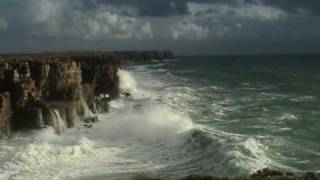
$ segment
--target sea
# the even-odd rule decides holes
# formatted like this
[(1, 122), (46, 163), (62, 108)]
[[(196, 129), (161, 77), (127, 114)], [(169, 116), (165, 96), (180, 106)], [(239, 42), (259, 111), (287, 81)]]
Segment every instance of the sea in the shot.
[(110, 112), (106, 114), (98, 114), (100, 121), (94, 124), (92, 128), (78, 128), (68, 129), (61, 135), (55, 134), (52, 128), (15, 133), (9, 140), (0, 143), (0, 180), (75, 180), (132, 179), (142, 175), (172, 179), (177, 179), (192, 174), (235, 177), (236, 176), (245, 176), (260, 169), (267, 168), (298, 173), (309, 171), (320, 172), (320, 56), (312, 55), (242, 55), (240, 56), (182, 56), (172, 60), (141, 62), (124, 61), (122, 69), (118, 73), (120, 79), (121, 97), (110, 102)]

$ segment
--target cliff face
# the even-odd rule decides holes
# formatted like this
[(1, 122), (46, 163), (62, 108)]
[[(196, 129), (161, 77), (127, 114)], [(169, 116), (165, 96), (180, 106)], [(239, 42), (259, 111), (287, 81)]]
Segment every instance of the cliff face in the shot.
[(119, 80), (117, 74), (118, 69), (120, 66), (120, 59), (118, 56), (105, 53), (66, 53), (62, 54), (48, 54), (26, 55), (0, 55), (0, 138), (10, 136), (11, 131), (33, 128), (39, 128), (47, 125), (54, 127), (57, 132), (61, 133), (64, 129), (80, 125), (84, 120), (92, 118), (92, 113), (103, 112), (108, 111), (108, 101), (119, 96)]
[(1, 94), (0, 95), (0, 138), (2, 137), (6, 137), (7, 135), (11, 133), (10, 118), (11, 120), (12, 112), (11, 107), (10, 94), (8, 93), (3, 93)]
[(116, 52), (111, 52), (121, 57), (121, 59), (126, 60), (138, 61), (155, 60), (159, 60), (172, 59), (174, 58), (174, 54), (170, 51), (114, 51)]

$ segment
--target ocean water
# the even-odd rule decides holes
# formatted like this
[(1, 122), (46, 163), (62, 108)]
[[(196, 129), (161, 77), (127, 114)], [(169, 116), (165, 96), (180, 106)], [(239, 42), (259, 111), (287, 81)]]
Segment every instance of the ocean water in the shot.
[(111, 102), (111, 113), (99, 115), (101, 120), (90, 128), (70, 129), (62, 135), (56, 135), (52, 129), (47, 129), (16, 133), (11, 139), (0, 144), (0, 180), (59, 179), (83, 180), (106, 179), (129, 179), (141, 173), (154, 176), (177, 178), (192, 174), (206, 174), (220, 176), (233, 176), (246, 175), (256, 170), (268, 167), (290, 172), (320, 171), (320, 62), (318, 56), (233, 56), (227, 57), (209, 56), (207, 57), (182, 57), (168, 61), (154, 61), (146, 63), (125, 63), (119, 74), (121, 91), (131, 93), (130, 97), (123, 97)]

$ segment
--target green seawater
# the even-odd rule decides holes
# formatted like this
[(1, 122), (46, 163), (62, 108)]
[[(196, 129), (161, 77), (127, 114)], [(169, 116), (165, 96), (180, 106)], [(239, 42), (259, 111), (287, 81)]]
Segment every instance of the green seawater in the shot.
[[(188, 87), (193, 91), (192, 95), (197, 97), (187, 102), (188, 113), (196, 124), (202, 124), (208, 132), (212, 130), (242, 136), (255, 139), (255, 143), (247, 144), (264, 163), (268, 167), (291, 171), (320, 171), (320, 56), (286, 56), (222, 56), (180, 57), (173, 61), (163, 63), (161, 72), (153, 72), (157, 77), (167, 73), (176, 78), (170, 82), (173, 87)], [(155, 71), (159, 70), (159, 66), (151, 67)]]
[[(0, 180), (62, 179), (69, 180), (130, 179), (142, 173), (148, 176), (176, 179), (192, 174), (202, 174), (225, 177), (245, 176), (260, 169), (268, 168), (297, 173), (309, 171), (320, 172), (320, 56), (311, 55), (283, 56), (208, 56), (178, 57), (172, 60), (143, 62), (124, 62), (123, 67), (118, 73), (122, 95), (117, 99), (110, 102), (110, 112), (106, 114), (98, 114), (100, 121), (93, 124), (92, 128), (81, 127), (68, 129), (61, 135), (57, 135), (51, 127), (30, 131), (14, 133), (10, 139), (0, 143)], [(56, 120), (61, 120), (57, 114)]]

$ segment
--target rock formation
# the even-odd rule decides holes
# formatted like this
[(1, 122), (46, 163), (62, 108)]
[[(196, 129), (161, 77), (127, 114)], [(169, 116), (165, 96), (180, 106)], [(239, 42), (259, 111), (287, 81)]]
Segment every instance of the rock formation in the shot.
[(108, 101), (119, 96), (119, 80), (117, 74), (118, 69), (120, 66), (120, 60), (119, 56), (105, 53), (92, 52), (88, 53), (55, 53), (33, 54), (14, 54), (0, 55), (0, 138), (4, 138), (10, 136), (11, 132), (22, 129), (39, 128), (46, 126), (50, 126), (54, 127), (57, 133), (61, 133), (66, 128), (78, 126), (86, 119), (92, 119), (92, 113), (103, 112), (108, 111)]
[[(268, 169), (262, 169), (248, 176), (238, 177), (218, 177), (207, 175), (189, 175), (183, 178), (180, 179), (183, 180), (320, 180), (320, 174), (315, 173), (311, 172), (308, 172), (304, 174), (300, 174), (286, 173), (279, 171)], [(153, 177), (143, 174), (137, 174), (139, 175), (133, 177), (132, 179), (135, 180), (161, 180), (172, 179), (170, 178)]]
[(123, 60), (141, 61), (154, 60), (159, 60), (172, 59), (174, 58), (174, 54), (170, 51), (115, 51), (111, 53), (113, 53), (120, 56)]
[(11, 129), (10, 120), (12, 116), (11, 103), (10, 98), (10, 94), (8, 93), (4, 93), (0, 94), (0, 138), (5, 137), (11, 133)]

